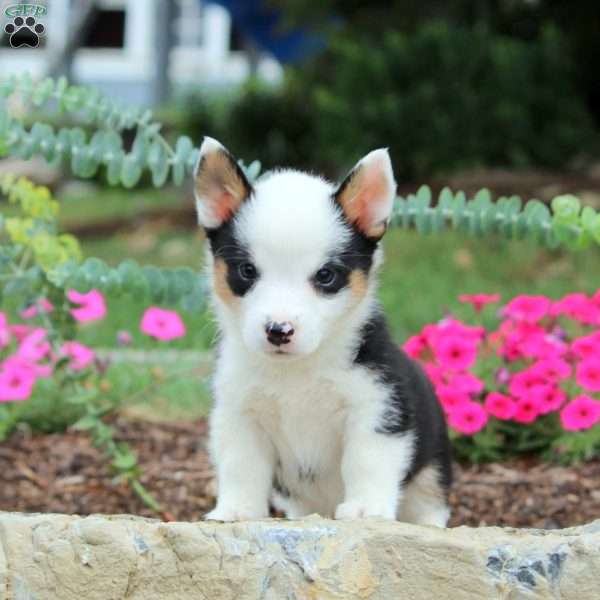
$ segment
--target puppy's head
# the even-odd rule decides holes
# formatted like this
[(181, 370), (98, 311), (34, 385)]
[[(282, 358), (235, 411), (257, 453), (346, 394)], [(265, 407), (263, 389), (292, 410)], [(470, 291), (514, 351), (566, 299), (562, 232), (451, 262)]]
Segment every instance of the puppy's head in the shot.
[(373, 290), (373, 272), (377, 264), (379, 241), (384, 233), (394, 200), (396, 187), (387, 149), (375, 150), (362, 159), (338, 187), (318, 177), (295, 171), (283, 170), (264, 175), (252, 187), (230, 153), (215, 140), (207, 137), (202, 145), (195, 175), (195, 197), (200, 224), (206, 229), (210, 250), (210, 265), (213, 295), (223, 327), (240, 335), (245, 345), (253, 351), (277, 355), (305, 355), (316, 351), (324, 342), (340, 335), (357, 306), (361, 305), (371, 297)]

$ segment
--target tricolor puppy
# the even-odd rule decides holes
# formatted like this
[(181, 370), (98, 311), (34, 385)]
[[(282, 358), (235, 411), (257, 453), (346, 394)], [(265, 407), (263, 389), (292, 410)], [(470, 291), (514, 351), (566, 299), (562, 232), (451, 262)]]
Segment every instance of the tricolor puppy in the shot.
[(210, 449), (217, 470), (218, 502), (206, 518), (225, 521), (267, 518), (270, 502), (292, 519), (313, 513), (336, 518), (377, 517), (444, 526), (448, 518), (447, 493), (451, 478), (449, 448), (444, 418), (427, 378), (390, 338), (375, 295), (375, 273), (383, 258), (380, 243), (391, 211), (396, 187), (387, 150), (376, 150), (364, 157), (338, 187), (319, 177), (292, 170), (279, 170), (265, 174), (251, 186), (229, 152), (214, 139), (204, 138), (195, 177), (195, 193), (199, 218), (208, 238), (208, 266), (220, 337), (214, 385), (215, 403), (211, 418)]

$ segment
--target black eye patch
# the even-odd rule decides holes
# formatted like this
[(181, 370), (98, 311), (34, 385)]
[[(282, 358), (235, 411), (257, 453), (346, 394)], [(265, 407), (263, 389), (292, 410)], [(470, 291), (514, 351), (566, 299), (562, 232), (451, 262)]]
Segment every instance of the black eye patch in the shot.
[[(369, 273), (373, 262), (373, 254), (377, 248), (378, 242), (367, 238), (352, 227), (350, 239), (347, 244), (340, 252), (333, 255), (311, 278), (311, 282), (317, 291), (326, 295), (332, 295), (349, 286), (352, 271), (362, 271), (365, 275)], [(322, 271), (332, 271), (335, 275), (334, 280), (328, 283)]]
[(216, 261), (222, 260), (226, 264), (227, 271), (225, 279), (232, 293), (236, 296), (243, 297), (254, 285), (261, 275), (253, 263), (249, 250), (236, 237), (232, 220), (218, 228), (205, 230), (207, 235), (212, 253)]

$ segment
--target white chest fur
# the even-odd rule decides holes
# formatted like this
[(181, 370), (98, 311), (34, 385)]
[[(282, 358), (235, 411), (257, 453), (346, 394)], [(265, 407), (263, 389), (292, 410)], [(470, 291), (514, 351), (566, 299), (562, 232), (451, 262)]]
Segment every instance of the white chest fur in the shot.
[[(366, 426), (374, 428), (377, 418), (381, 413), (385, 392), (367, 369), (354, 365), (321, 360), (305, 361), (283, 357), (257, 362), (238, 354), (235, 347), (223, 345), (215, 376), (216, 405), (213, 414), (213, 427), (226, 428), (242, 427), (250, 421), (255, 423), (273, 451), (273, 467), (280, 484), (290, 493), (290, 498), (285, 500), (285, 508), (289, 517), (315, 512), (332, 517), (337, 505), (343, 500), (344, 490), (342, 468), (346, 428), (350, 420), (366, 419)], [(236, 431), (230, 431), (231, 438), (236, 437)], [(212, 454), (219, 454), (215, 447)], [(236, 416), (243, 415), (242, 422)]]

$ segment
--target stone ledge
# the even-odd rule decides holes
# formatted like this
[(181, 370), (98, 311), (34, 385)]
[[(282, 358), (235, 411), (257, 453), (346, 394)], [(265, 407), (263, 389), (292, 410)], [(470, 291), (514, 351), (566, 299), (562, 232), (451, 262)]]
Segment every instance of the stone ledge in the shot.
[(600, 521), (578, 528), (553, 531), (463, 527), (445, 530), (377, 520), (355, 521), (331, 521), (313, 517), (300, 521), (273, 520), (230, 524), (198, 523), (167, 523), (127, 516), (78, 516), (0, 513), (0, 600), (108, 600), (113, 599), (160, 600), (245, 600), (249, 599), (286, 600), (380, 599), (385, 600), (474, 600), (548, 598), (596, 600), (600, 597)]

